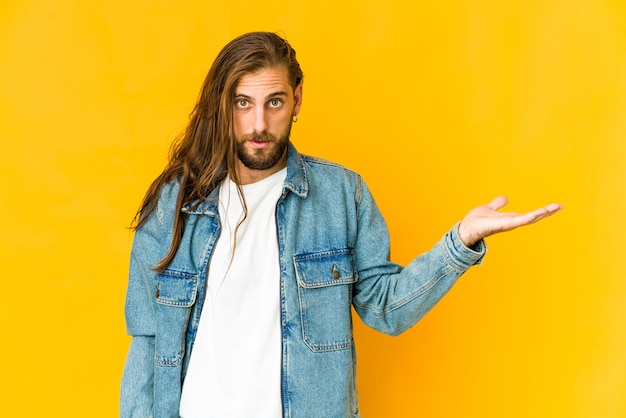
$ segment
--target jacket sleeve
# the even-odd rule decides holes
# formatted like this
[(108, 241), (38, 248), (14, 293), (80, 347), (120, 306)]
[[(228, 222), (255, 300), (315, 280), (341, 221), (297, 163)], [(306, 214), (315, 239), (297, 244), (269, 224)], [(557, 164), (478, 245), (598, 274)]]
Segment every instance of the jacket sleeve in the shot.
[(163, 216), (163, 194), (158, 205), (150, 216), (136, 232), (131, 253), (128, 283), (125, 307), (125, 315), (127, 332), (132, 338), (123, 373), (120, 398), (120, 417), (125, 418), (139, 418), (154, 417), (154, 369), (156, 322), (156, 301), (157, 273), (151, 269), (163, 256), (171, 240), (171, 229), (170, 214)]
[[(153, 300), (149, 297), (152, 293), (154, 280), (150, 278), (151, 274), (132, 251), (131, 256), (131, 262), (125, 310), (127, 332), (132, 338), (126, 361), (122, 380), (120, 406), (121, 410), (120, 416), (124, 418), (152, 417), (154, 360), (155, 316)], [(137, 238), (133, 246), (137, 247)]]
[(462, 274), (472, 266), (480, 263), (487, 249), (482, 240), (471, 248), (466, 247), (458, 236), (458, 223), (429, 251), (419, 256), (408, 265), (404, 267), (389, 261), (390, 247), (388, 229), (382, 216), (365, 184), (361, 182), (361, 190), (357, 192), (358, 212), (358, 236), (355, 250), (358, 280), (354, 287), (353, 304), (357, 313), (368, 326), (390, 335), (397, 335), (411, 327), (421, 319), (450, 289)]

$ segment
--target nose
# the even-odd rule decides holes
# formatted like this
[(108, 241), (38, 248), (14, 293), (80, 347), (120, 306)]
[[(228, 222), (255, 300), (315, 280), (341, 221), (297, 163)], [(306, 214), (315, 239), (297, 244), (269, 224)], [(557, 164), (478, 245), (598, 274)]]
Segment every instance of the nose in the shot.
[(268, 126), (267, 121), (267, 114), (265, 108), (262, 106), (256, 106), (254, 114), (254, 131), (258, 133), (265, 132)]

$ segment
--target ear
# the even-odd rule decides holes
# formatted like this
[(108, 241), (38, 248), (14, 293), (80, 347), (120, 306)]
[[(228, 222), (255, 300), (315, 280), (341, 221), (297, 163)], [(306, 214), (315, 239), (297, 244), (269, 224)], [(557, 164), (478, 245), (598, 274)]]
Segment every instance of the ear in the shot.
[(301, 81), (296, 87), (294, 90), (294, 107), (293, 114), (296, 115), (300, 113), (300, 111), (302, 103), (303, 83)]

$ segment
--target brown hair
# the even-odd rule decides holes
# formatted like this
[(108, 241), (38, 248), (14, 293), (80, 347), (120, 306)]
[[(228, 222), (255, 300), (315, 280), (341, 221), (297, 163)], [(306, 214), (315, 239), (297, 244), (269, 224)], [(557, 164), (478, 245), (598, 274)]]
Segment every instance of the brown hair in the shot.
[(238, 185), (240, 182), (235, 168), (236, 156), (233, 122), (233, 111), (235, 90), (242, 76), (264, 69), (283, 66), (287, 69), (290, 83), (294, 89), (302, 82), (303, 74), (296, 57), (296, 53), (286, 40), (276, 34), (267, 32), (252, 32), (240, 36), (231, 41), (221, 50), (210, 69), (205, 79), (197, 102), (190, 116), (190, 124), (171, 146), (168, 164), (162, 173), (151, 184), (134, 219), (134, 229), (139, 228), (156, 208), (162, 187), (171, 182), (177, 180), (180, 186), (176, 202), (172, 241), (168, 254), (153, 268), (158, 271), (164, 270), (173, 259), (180, 245), (184, 228), (184, 215), (180, 209), (190, 204), (198, 204), (207, 199), (212, 190), (229, 174)]

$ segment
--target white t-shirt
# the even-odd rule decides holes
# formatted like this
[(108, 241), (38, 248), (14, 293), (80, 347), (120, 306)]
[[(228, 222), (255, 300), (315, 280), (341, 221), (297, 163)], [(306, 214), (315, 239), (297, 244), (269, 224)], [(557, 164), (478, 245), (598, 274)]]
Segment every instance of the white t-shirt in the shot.
[(248, 211), (245, 221), (239, 225), (235, 244), (234, 233), (243, 216), (243, 207), (235, 185), (228, 177), (221, 186), (219, 212), (222, 230), (211, 258), (207, 282), (208, 288), (186, 377), (183, 386), (180, 410), (181, 418), (282, 418), (281, 382), (280, 270), (275, 211), (286, 173), (284, 169), (258, 182), (242, 186)]

